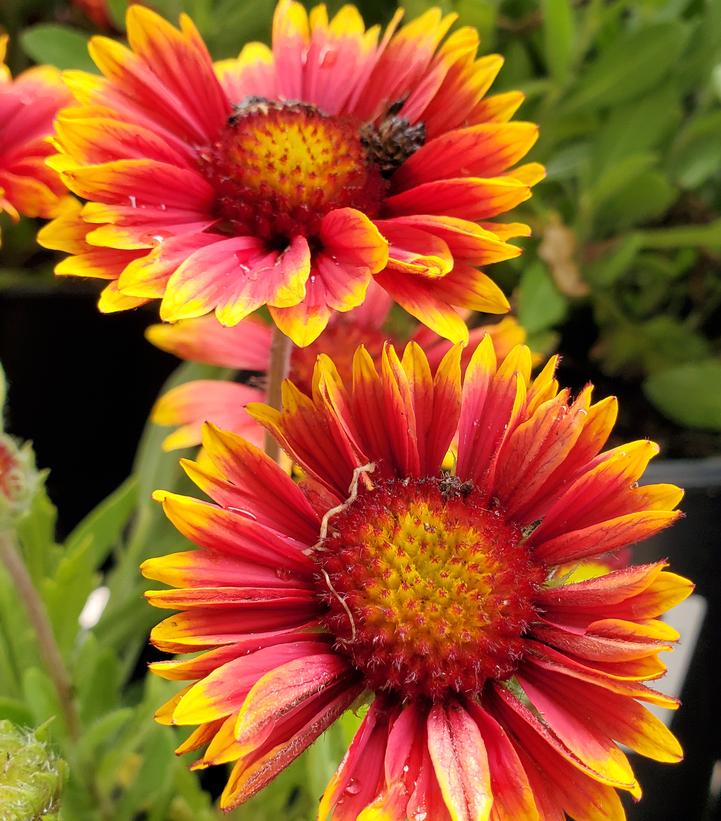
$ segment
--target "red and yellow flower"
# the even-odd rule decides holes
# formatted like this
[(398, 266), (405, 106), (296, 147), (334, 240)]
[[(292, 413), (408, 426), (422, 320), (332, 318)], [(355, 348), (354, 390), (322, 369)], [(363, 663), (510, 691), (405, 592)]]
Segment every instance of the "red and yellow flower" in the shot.
[[(659, 562), (617, 570), (571, 584), (557, 569), (608, 553), (658, 532), (677, 519), (682, 490), (670, 485), (638, 486), (637, 481), (659, 448), (646, 440), (603, 451), (616, 417), (613, 398), (592, 404), (590, 385), (573, 402), (555, 380), (553, 361), (532, 381), (529, 349), (519, 345), (498, 365), (490, 338), (482, 340), (462, 377), (459, 346), (449, 351), (433, 374), (421, 347), (411, 342), (401, 358), (386, 345), (378, 368), (362, 346), (355, 354), (352, 379), (346, 384), (328, 356), (318, 359), (310, 396), (286, 381), (282, 410), (255, 404), (248, 412), (276, 437), (301, 470), (298, 484), (257, 448), (235, 435), (207, 425), (203, 434), (208, 463), (183, 462), (188, 475), (212, 501), (159, 492), (169, 520), (200, 549), (150, 560), (143, 565), (145, 575), (172, 587), (147, 593), (151, 604), (178, 611), (154, 628), (151, 639), (161, 650), (193, 656), (153, 664), (155, 674), (189, 683), (158, 714), (159, 721), (197, 727), (178, 752), (204, 749), (194, 767), (234, 762), (220, 805), (231, 809), (263, 788), (347, 709), (370, 702), (362, 724), (321, 802), (320, 818), (456, 821), (554, 819), (624, 819), (617, 789), (639, 798), (641, 789), (619, 744), (659, 761), (679, 761), (682, 751), (672, 734), (641, 702), (674, 708), (678, 703), (645, 683), (664, 674), (659, 652), (671, 649), (678, 634), (657, 617), (689, 595), (692, 585)], [(454, 472), (440, 469), (449, 444), (457, 433), (459, 445)]]
[(0, 214), (5, 212), (16, 222), (21, 216), (51, 218), (60, 214), (68, 200), (67, 191), (58, 174), (46, 166), (46, 158), (55, 152), (49, 139), (53, 129), (53, 119), (59, 110), (72, 100), (58, 70), (49, 66), (34, 67), (23, 72), (13, 79), (4, 62), (8, 38), (0, 35)]
[[(58, 156), (52, 161), (71, 190), (86, 200), (69, 240), (66, 223), (46, 228), (42, 243), (73, 255), (62, 263), (59, 272), (110, 279), (100, 301), (101, 310), (114, 311), (159, 298), (161, 319), (172, 322), (214, 312), (220, 323), (232, 327), (261, 305), (268, 305), (276, 325), (302, 347), (316, 339), (335, 312), (360, 306), (373, 279), (404, 308), (441, 335), (454, 341), (467, 340), (467, 328), (456, 307), (502, 314), (509, 306), (501, 290), (477, 268), (521, 253), (508, 239), (529, 234), (527, 226), (492, 221), (527, 198), (544, 170), (534, 162), (513, 168), (537, 139), (535, 124), (508, 121), (523, 100), (519, 92), (485, 96), (503, 62), (497, 54), (477, 58), (478, 35), (466, 27), (446, 36), (456, 17), (434, 9), (400, 28), (400, 11), (382, 35), (377, 26), (367, 30), (355, 6), (345, 6), (329, 21), (324, 5), (307, 12), (299, 2), (281, 0), (274, 16), (272, 48), (250, 42), (237, 58), (214, 65), (193, 23), (183, 15), (179, 31), (146, 7), (132, 6), (126, 18), (130, 48), (102, 36), (91, 39), (90, 52), (103, 76), (71, 71), (66, 76), (78, 103), (60, 114), (57, 123)], [(108, 258), (107, 265), (94, 264), (98, 251)]]
[[(248, 317), (232, 328), (221, 326), (211, 315), (170, 324), (160, 323), (149, 327), (145, 335), (156, 346), (183, 359), (232, 369), (239, 372), (257, 372), (250, 386), (227, 379), (206, 379), (190, 381), (173, 388), (159, 398), (153, 409), (151, 418), (157, 424), (177, 427), (163, 442), (164, 449), (168, 450), (200, 444), (203, 422), (210, 421), (219, 427), (241, 435), (259, 446), (263, 440), (263, 431), (244, 409), (247, 402), (265, 401), (264, 374), (268, 370), (271, 352), (272, 331), (270, 326), (256, 317)], [(353, 352), (362, 343), (375, 362), (380, 362), (384, 341), (400, 342), (397, 336), (384, 330), (391, 304), (387, 293), (372, 283), (363, 306), (343, 314), (335, 314), (319, 338), (306, 348), (292, 348), (289, 377), (303, 391), (310, 392), (316, 358), (323, 353), (331, 357), (344, 381), (351, 379)], [(473, 348), (486, 335), (491, 336), (497, 358), (502, 358), (516, 345), (525, 342), (526, 332), (514, 317), (506, 316), (498, 323), (485, 325), (472, 329), (462, 359), (464, 367), (470, 358)], [(452, 344), (421, 325), (411, 337), (424, 348), (433, 371)]]

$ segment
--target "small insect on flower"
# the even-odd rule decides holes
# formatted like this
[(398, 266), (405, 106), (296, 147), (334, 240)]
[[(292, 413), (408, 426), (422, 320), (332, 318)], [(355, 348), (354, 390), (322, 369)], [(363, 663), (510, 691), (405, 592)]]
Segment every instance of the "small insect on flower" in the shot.
[[(640, 798), (641, 789), (619, 744), (662, 762), (677, 762), (683, 753), (676, 739), (642, 702), (674, 709), (678, 703), (647, 685), (666, 670), (658, 654), (671, 649), (679, 635), (658, 617), (690, 594), (692, 583), (666, 570), (665, 562), (615, 569), (607, 557), (675, 522), (682, 490), (670, 485), (638, 485), (638, 479), (659, 448), (647, 440), (603, 450), (616, 419), (615, 399), (592, 403), (590, 385), (573, 400), (554, 378), (555, 359), (531, 380), (531, 353), (519, 345), (498, 363), (488, 336), (475, 349), (463, 374), (459, 345), (447, 352), (434, 374), (421, 347), (411, 342), (400, 359), (392, 345), (385, 346), (378, 367), (362, 347), (356, 351), (351, 380), (344, 380), (329, 357), (319, 356), (310, 396), (286, 382), (281, 410), (257, 403), (247, 409), (280, 443), (299, 468), (297, 483), (258, 449), (236, 435), (206, 425), (203, 464), (184, 461), (185, 471), (212, 502), (164, 492), (156, 494), (173, 524), (199, 548), (147, 561), (143, 573), (172, 587), (147, 593), (152, 604), (179, 611), (154, 628), (151, 639), (162, 650), (193, 655), (152, 665), (158, 676), (189, 682), (157, 715), (161, 722), (198, 726), (178, 751), (202, 750), (195, 767), (234, 762), (220, 805), (230, 810), (264, 787), (346, 710), (365, 700), (368, 710), (321, 802), (319, 818), (455, 821), (590, 818), (624, 819), (618, 789)], [(568, 568), (599, 558), (602, 570), (583, 581), (572, 581)], [(458, 453), (452, 474), (441, 468), (449, 445), (457, 435)]]
[(231, 327), (265, 304), (278, 327), (300, 347), (314, 342), (336, 312), (347, 312), (363, 303), (372, 280), (423, 323), (451, 341), (467, 341), (467, 328), (457, 308), (504, 314), (509, 305), (501, 290), (479, 267), (517, 256), (521, 250), (507, 241), (530, 233), (525, 225), (494, 221), (526, 199), (545, 172), (537, 163), (516, 166), (536, 141), (538, 128), (530, 122), (508, 122), (523, 100), (518, 92), (485, 97), (503, 62), (497, 54), (477, 58), (478, 34), (467, 26), (448, 33), (457, 16), (432, 9), (401, 27), (399, 11), (383, 34), (377, 26), (367, 30), (356, 7), (346, 5), (330, 20), (323, 5), (307, 13), (299, 2), (281, 0), (274, 14), (272, 47), (249, 42), (237, 58), (214, 64), (192, 22), (183, 15), (179, 30), (145, 7), (131, 6), (126, 19), (130, 49), (103, 36), (91, 39), (90, 52), (103, 76), (70, 71), (66, 76), (78, 102), (60, 114), (57, 124), (58, 155), (51, 161), (71, 190), (88, 203), (41, 233), (41, 243), (72, 255), (58, 265), (57, 273), (108, 279), (99, 309), (114, 312), (160, 298), (161, 320), (172, 322), (213, 313), (222, 324)]
[(56, 172), (46, 166), (45, 159), (54, 152), (50, 139), (53, 129), (53, 120), (58, 111), (72, 100), (58, 70), (47, 65), (28, 69), (13, 79), (4, 61), (8, 40), (7, 36), (0, 35), (0, 214), (5, 212), (16, 222), (21, 216), (49, 218), (58, 216), (69, 203), (65, 186)]

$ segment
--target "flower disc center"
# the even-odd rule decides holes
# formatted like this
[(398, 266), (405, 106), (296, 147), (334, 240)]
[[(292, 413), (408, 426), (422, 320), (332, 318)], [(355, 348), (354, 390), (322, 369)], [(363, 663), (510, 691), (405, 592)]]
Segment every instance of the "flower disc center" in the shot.
[(220, 137), (201, 158), (206, 175), (216, 190), (216, 209), (234, 233), (255, 235), (282, 244), (295, 235), (317, 237), (323, 216), (336, 208), (354, 207), (373, 217), (378, 214), (386, 185), (378, 166), (369, 159), (356, 126), (345, 118), (326, 116), (309, 104), (272, 102), (261, 98), (249, 98), (237, 106)]
[(373, 490), (361, 490), (355, 500), (330, 521), (329, 535), (317, 555), (322, 571), (317, 584), (330, 608), (324, 623), (337, 639), (337, 645), (365, 675), (370, 689), (392, 689), (407, 698), (440, 698), (449, 692), (478, 693), (486, 680), (511, 677), (522, 655), (522, 636), (535, 614), (531, 596), (544, 579), (544, 570), (533, 563), (517, 529), (505, 523), (499, 514), (482, 506), (475, 490), (450, 477), (442, 479), (398, 480), (376, 483)]

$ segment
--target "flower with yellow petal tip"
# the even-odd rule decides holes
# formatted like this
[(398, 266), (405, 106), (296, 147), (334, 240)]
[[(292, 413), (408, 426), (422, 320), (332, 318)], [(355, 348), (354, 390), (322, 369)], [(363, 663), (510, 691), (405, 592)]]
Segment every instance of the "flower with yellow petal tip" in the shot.
[[(478, 345), (463, 376), (458, 346), (446, 355), (433, 375), (423, 349), (411, 342), (401, 357), (387, 344), (378, 367), (362, 347), (355, 354), (352, 378), (344, 381), (328, 356), (318, 358), (310, 396), (286, 381), (281, 411), (262, 404), (247, 408), (302, 469), (298, 484), (257, 448), (233, 434), (205, 426), (205, 464), (184, 461), (186, 472), (211, 501), (163, 492), (156, 493), (172, 523), (198, 548), (147, 561), (143, 574), (171, 587), (146, 594), (153, 605), (177, 611), (154, 628), (151, 640), (163, 651), (192, 655), (153, 664), (154, 673), (187, 685), (157, 713), (160, 721), (197, 727), (178, 752), (202, 749), (194, 768), (233, 763), (220, 807), (230, 810), (264, 787), (344, 712), (366, 701), (370, 707), (321, 801), (319, 818), (451, 821), (564, 819), (625, 818), (617, 789), (639, 798), (640, 788), (620, 744), (659, 761), (677, 762), (683, 754), (676, 739), (642, 702), (674, 709), (678, 703), (647, 685), (666, 669), (659, 658), (679, 636), (658, 617), (690, 594), (692, 583), (666, 570), (665, 562), (628, 567), (570, 584), (556, 569), (618, 550), (674, 523), (682, 490), (670, 485), (639, 486), (637, 481), (659, 448), (646, 440), (603, 451), (617, 414), (613, 398), (592, 403), (590, 386), (572, 400), (554, 379), (554, 360), (531, 380), (531, 353), (519, 345), (498, 363), (489, 337)], [(459, 443), (454, 473), (441, 471), (442, 460), (456, 431)]]
[(386, 290), (396, 302), (436, 332), (453, 341), (467, 341), (467, 328), (457, 308), (504, 314), (509, 304), (499, 287), (478, 268), (521, 253), (508, 239), (529, 234), (527, 226), (493, 220), (527, 199), (544, 172), (535, 162), (516, 166), (538, 138), (536, 124), (509, 121), (523, 99), (517, 92), (485, 97), (503, 62), (497, 54), (477, 58), (478, 34), (467, 26), (447, 35), (456, 18), (433, 9), (402, 26), (400, 10), (383, 33), (376, 26), (367, 30), (357, 9), (347, 4), (330, 20), (322, 4), (308, 14), (299, 2), (281, 0), (274, 13), (272, 49), (260, 43), (247, 44), (237, 58), (214, 65), (193, 23), (183, 15), (178, 30), (149, 9), (132, 5), (126, 18), (130, 49), (103, 36), (91, 39), (90, 52), (103, 76), (70, 71), (66, 76), (78, 102), (57, 118), (58, 155), (52, 161), (71, 190), (87, 202), (76, 218), (80, 239), (114, 258), (106, 268), (89, 269), (83, 252), (67, 245), (61, 228), (49, 227), (40, 238), (44, 245), (73, 254), (58, 272), (112, 279), (101, 300), (101, 311), (118, 310), (159, 298), (161, 320), (172, 322), (213, 313), (223, 325), (234, 326), (260, 306), (267, 305), (277, 326), (300, 347), (315, 341), (335, 312), (346, 312), (362, 304), (372, 280)]
[[(156, 346), (183, 359), (229, 368), (242, 372), (258, 372), (250, 386), (230, 380), (209, 379), (189, 381), (173, 388), (160, 397), (152, 410), (152, 420), (157, 424), (177, 427), (163, 442), (164, 449), (169, 450), (200, 444), (202, 424), (209, 421), (220, 427), (242, 435), (255, 444), (262, 445), (263, 431), (245, 411), (247, 402), (266, 400), (262, 386), (271, 358), (272, 332), (270, 326), (254, 316), (246, 318), (232, 328), (221, 326), (211, 315), (170, 324), (160, 323), (149, 327), (145, 335)], [(385, 341), (400, 342), (396, 335), (383, 330), (392, 303), (388, 294), (372, 282), (363, 306), (343, 314), (335, 314), (320, 337), (308, 347), (292, 349), (290, 360), (290, 377), (301, 390), (310, 392), (315, 361), (321, 353), (330, 355), (344, 380), (351, 378), (354, 349), (362, 343), (374, 360), (379, 362)], [(474, 346), (487, 334), (492, 338), (496, 355), (501, 359), (516, 345), (525, 342), (526, 332), (513, 316), (506, 316), (499, 323), (482, 325), (469, 331), (469, 347), (464, 349), (462, 364), (467, 364)], [(434, 370), (452, 344), (424, 326), (420, 326), (412, 336), (426, 351), (431, 366)]]
[(53, 120), (58, 111), (70, 102), (71, 97), (58, 70), (49, 66), (34, 67), (23, 72), (13, 79), (4, 62), (8, 38), (0, 35), (0, 214), (5, 212), (16, 222), (21, 216), (51, 218), (59, 215), (70, 199), (59, 175), (45, 164), (46, 158), (54, 153), (50, 140), (53, 129)]

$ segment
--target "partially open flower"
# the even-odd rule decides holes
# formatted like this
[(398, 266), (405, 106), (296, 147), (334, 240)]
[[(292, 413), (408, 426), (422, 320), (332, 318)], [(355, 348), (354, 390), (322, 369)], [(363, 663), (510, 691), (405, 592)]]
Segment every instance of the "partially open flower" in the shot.
[[(356, 352), (351, 383), (345, 383), (329, 358), (319, 357), (310, 397), (286, 382), (282, 410), (255, 404), (248, 411), (275, 436), (301, 469), (302, 481), (296, 485), (269, 457), (239, 437), (207, 425), (203, 437), (208, 464), (184, 463), (185, 470), (213, 502), (162, 492), (157, 495), (170, 519), (199, 549), (150, 560), (143, 565), (144, 575), (175, 587), (146, 594), (155, 606), (179, 611), (154, 628), (151, 639), (161, 650), (195, 655), (152, 665), (155, 674), (190, 683), (159, 711), (158, 720), (197, 727), (178, 752), (204, 749), (195, 767), (235, 762), (220, 805), (231, 809), (263, 787), (350, 706), (371, 702), (359, 730), (321, 802), (320, 818), (454, 821), (589, 818), (624, 819), (616, 788), (640, 797), (640, 788), (618, 743), (659, 761), (679, 761), (682, 751), (672, 734), (641, 702), (674, 708), (678, 703), (643, 683), (664, 674), (659, 652), (670, 649), (678, 634), (657, 617), (689, 595), (693, 585), (657, 564), (627, 567), (575, 584), (556, 571), (649, 537), (677, 519), (682, 490), (670, 485), (636, 485), (657, 446), (646, 440), (602, 451), (616, 419), (614, 399), (591, 404), (590, 386), (573, 401), (554, 379), (554, 361), (531, 381), (529, 349), (517, 346), (499, 365), (488, 337), (478, 345), (463, 378), (458, 346), (447, 354), (433, 375), (423, 350), (411, 342), (400, 360), (392, 346), (386, 346), (378, 369), (363, 347)], [(456, 431), (460, 440), (454, 472), (443, 472), (441, 462)]]
[(15, 221), (22, 216), (49, 218), (59, 215), (68, 200), (67, 191), (58, 174), (45, 165), (46, 158), (55, 152), (49, 140), (53, 130), (53, 120), (59, 109), (68, 104), (71, 98), (58, 70), (47, 65), (28, 69), (13, 79), (4, 63), (8, 36), (0, 36), (0, 213), (5, 212)]
[(40, 236), (44, 245), (71, 253), (56, 272), (110, 279), (99, 303), (102, 311), (120, 310), (159, 298), (161, 319), (172, 322), (214, 312), (220, 322), (231, 327), (262, 305), (268, 305), (276, 325), (299, 346), (309, 345), (323, 331), (333, 313), (362, 305), (372, 279), (404, 308), (441, 335), (455, 341), (467, 340), (467, 328), (456, 307), (503, 314), (509, 306), (502, 292), (478, 267), (516, 256), (521, 251), (506, 240), (528, 234), (527, 226), (492, 221), (528, 198), (544, 169), (533, 163), (514, 168), (535, 142), (538, 128), (532, 123), (508, 122), (523, 98), (516, 92), (484, 97), (503, 63), (498, 55), (476, 58), (478, 35), (466, 27), (446, 36), (456, 17), (433, 9), (400, 28), (400, 11), (382, 35), (377, 26), (367, 30), (355, 6), (344, 6), (331, 21), (322, 5), (307, 14), (301, 3), (281, 0), (274, 16), (272, 49), (250, 42), (237, 58), (214, 65), (193, 23), (183, 15), (180, 31), (146, 8), (131, 6), (126, 19), (130, 49), (108, 38), (92, 38), (90, 51), (103, 76), (74, 72), (66, 74), (78, 102), (57, 118), (57, 143), (61, 153), (53, 161), (69, 188), (88, 202), (74, 218), (75, 229), (63, 223), (47, 227)]

